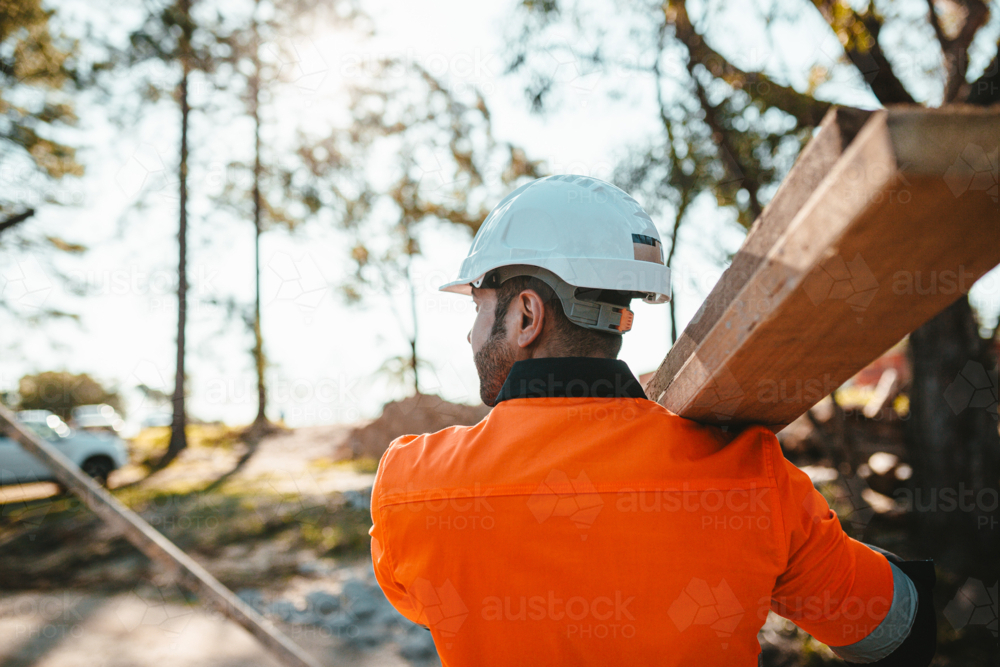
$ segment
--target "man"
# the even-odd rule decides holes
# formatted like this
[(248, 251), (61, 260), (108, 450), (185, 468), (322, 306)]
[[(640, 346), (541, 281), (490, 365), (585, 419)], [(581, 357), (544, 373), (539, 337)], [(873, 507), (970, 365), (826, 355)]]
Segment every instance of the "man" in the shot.
[(612, 185), (581, 176), (553, 176), (528, 183), (504, 199), (483, 223), (457, 280), (441, 289), (471, 294), (478, 313), (469, 336), (485, 404), (496, 407), (480, 424), (396, 439), (382, 458), (372, 495), (372, 549), (375, 574), (389, 600), (407, 618), (430, 629), (444, 665), (757, 665), (760, 656), (757, 634), (770, 609), (800, 625), (847, 661), (910, 667), (928, 665), (934, 651), (933, 568), (926, 562), (908, 563), (849, 538), (807, 476), (784, 459), (774, 434), (755, 426), (736, 434), (682, 419), (646, 398), (637, 380), (616, 356), (632, 321), (631, 298), (661, 303), (669, 299), (669, 279), (655, 225), (634, 200)]

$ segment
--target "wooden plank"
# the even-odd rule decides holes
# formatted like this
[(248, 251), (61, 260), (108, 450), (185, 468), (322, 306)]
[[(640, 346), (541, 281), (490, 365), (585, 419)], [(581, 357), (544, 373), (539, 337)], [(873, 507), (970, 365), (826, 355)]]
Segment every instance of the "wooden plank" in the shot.
[(170, 573), (180, 585), (186, 588), (251, 633), (283, 664), (292, 667), (319, 667), (319, 663), (218, 581), (205, 569), (84, 473), (57, 449), (23, 427), (9, 409), (0, 404), (0, 430), (19, 443), (53, 472), (58, 481), (79, 497), (97, 516), (123, 534), (128, 541)]
[(758, 267), (766, 255), (811, 194), (831, 169), (872, 112), (852, 108), (834, 107), (825, 116), (817, 132), (806, 146), (768, 205), (753, 225), (738, 253), (673, 346), (646, 389), (648, 396), (658, 396), (706, 336)]
[[(990, 172), (976, 174), (981, 158), (1000, 147), (1000, 108), (956, 107), (939, 110), (892, 108), (872, 113), (835, 161), (836, 142), (827, 140), (825, 151), (804, 151), (791, 174), (752, 229), (735, 260), (647, 386), (647, 393), (673, 412), (699, 421), (720, 424), (762, 423), (776, 429), (786, 425), (906, 335), (965, 293), (980, 276), (1000, 263), (1000, 209), (989, 187)], [(834, 127), (846, 138), (836, 111), (813, 141)]]

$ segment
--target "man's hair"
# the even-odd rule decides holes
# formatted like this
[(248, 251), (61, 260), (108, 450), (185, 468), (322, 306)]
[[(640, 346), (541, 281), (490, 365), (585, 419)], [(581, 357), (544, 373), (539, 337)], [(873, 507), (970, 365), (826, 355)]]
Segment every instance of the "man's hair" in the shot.
[(598, 356), (616, 359), (622, 344), (622, 335), (585, 328), (570, 321), (564, 312), (561, 301), (547, 284), (532, 276), (515, 276), (502, 283), (498, 288), (491, 336), (505, 335), (505, 318), (511, 302), (524, 290), (531, 289), (538, 293), (542, 300), (548, 315), (552, 317), (553, 325), (554, 346), (565, 356)]

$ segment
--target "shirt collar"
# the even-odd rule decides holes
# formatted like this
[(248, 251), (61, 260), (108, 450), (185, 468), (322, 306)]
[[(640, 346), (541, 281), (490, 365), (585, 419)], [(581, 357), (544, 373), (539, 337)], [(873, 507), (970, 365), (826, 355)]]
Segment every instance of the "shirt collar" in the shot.
[(518, 361), (514, 363), (496, 399), (497, 404), (508, 399), (554, 397), (593, 398), (647, 398), (639, 382), (623, 361), (615, 359), (584, 357), (553, 357)]

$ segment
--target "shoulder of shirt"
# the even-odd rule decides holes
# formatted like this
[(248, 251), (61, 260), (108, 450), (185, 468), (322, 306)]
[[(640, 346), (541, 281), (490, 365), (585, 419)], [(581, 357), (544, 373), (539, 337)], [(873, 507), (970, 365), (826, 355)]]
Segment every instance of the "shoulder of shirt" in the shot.
[(430, 433), (404, 435), (397, 438), (391, 442), (387, 451), (393, 451), (398, 456), (416, 455), (422, 447), (431, 446), (445, 446), (457, 442), (481, 429), (485, 425), (488, 415), (475, 425), (458, 425), (447, 427), (438, 431)]
[[(542, 402), (561, 399), (531, 399), (511, 399), (500, 404), (477, 424), (469, 426), (453, 426), (431, 433), (400, 436), (391, 442), (380, 463), (373, 492), (373, 504), (378, 505), (386, 491), (396, 491), (409, 487), (437, 465), (428, 465), (436, 459), (450, 460), (456, 452), (481, 435), (492, 420), (503, 419), (505, 414), (538, 405)], [(646, 399), (625, 399), (635, 401), (637, 407), (651, 417), (664, 420), (664, 429), (674, 430), (680, 441), (701, 451), (700, 457), (722, 449), (739, 441), (748, 445), (747, 456), (754, 450), (763, 455), (767, 477), (774, 481), (776, 468), (781, 458), (781, 452), (775, 434), (765, 427), (756, 425), (724, 430), (720, 427), (702, 424), (679, 416), (660, 405)], [(700, 441), (702, 446), (694, 445)]]
[(442, 451), (457, 446), (471, 438), (483, 428), (489, 415), (474, 425), (459, 425), (448, 427), (432, 433), (403, 435), (392, 441), (380, 461), (373, 490), (373, 504), (378, 504), (379, 496), (387, 489), (398, 489), (405, 488), (416, 466), (424, 459)]

